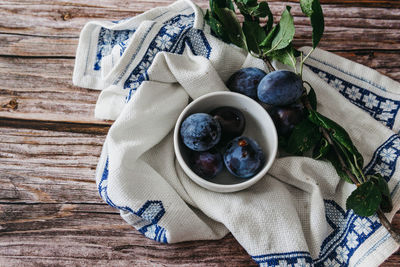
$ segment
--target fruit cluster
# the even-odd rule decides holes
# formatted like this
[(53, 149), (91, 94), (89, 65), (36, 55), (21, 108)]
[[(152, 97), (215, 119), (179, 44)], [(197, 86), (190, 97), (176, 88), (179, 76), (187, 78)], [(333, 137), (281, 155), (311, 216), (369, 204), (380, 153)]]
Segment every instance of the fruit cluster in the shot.
[(273, 120), (278, 132), (279, 136), (288, 137), (291, 133), (296, 125), (302, 121), (305, 117), (305, 110), (303, 105), (299, 100), (303, 93), (303, 84), (300, 76), (291, 71), (283, 70), (274, 71), (268, 74), (257, 68), (243, 68), (232, 75), (227, 82), (227, 87), (232, 91), (240, 93), (269, 105), (267, 109)]
[(182, 140), (186, 147), (190, 149), (189, 163), (190, 167), (196, 174), (205, 179), (210, 179), (214, 177), (223, 170), (224, 164), (231, 174), (241, 178), (250, 178), (256, 174), (264, 164), (265, 158), (264, 154), (260, 146), (252, 138), (241, 136), (244, 132), (246, 123), (245, 118), (242, 112), (234, 107), (224, 106), (212, 110), (209, 114), (205, 113), (196, 113), (189, 116), (183, 121), (180, 127), (180, 135)]

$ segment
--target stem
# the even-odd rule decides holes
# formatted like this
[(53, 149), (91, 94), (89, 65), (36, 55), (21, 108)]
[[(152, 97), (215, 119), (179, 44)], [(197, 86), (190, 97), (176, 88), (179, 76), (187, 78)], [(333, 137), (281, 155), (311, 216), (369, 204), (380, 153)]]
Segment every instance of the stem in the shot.
[(268, 57), (266, 56), (265, 56), (262, 58), (263, 60), (266, 64), (270, 72), (274, 71), (276, 70), (271, 63)]
[(378, 209), (377, 214), (379, 219), (381, 223), (388, 231), (391, 235), (394, 240), (398, 243), (400, 244), (400, 233), (399, 233), (395, 230), (393, 226), (386, 217), (381, 209)]
[(326, 129), (322, 127), (320, 127), (320, 131), (321, 130), (323, 135), (331, 146), (332, 146), (335, 152), (338, 157), (341, 167), (342, 165), (342, 170), (347, 174), (354, 184), (358, 187), (360, 184), (359, 180), (350, 172), (346, 166), (345, 162), (336, 146), (330, 136), (330, 135)]
[[(312, 48), (307, 55), (303, 58), (302, 59), (300, 63), (300, 77), (302, 77), (303, 67), (303, 65), (306, 60), (311, 54), (315, 49), (316, 48)], [(303, 56), (303, 54), (301, 51), (301, 56)]]
[(300, 55), (300, 67), (299, 74), (302, 80), (302, 76), (303, 62), (303, 52), (301, 52)]
[[(321, 127), (320, 128), (321, 130), (323, 135), (331, 146), (334, 148), (335, 152), (337, 155), (342, 168), (357, 187), (361, 185), (358, 181), (357, 179), (348, 169), (342, 157), (337, 148), (334, 144), (331, 138), (329, 133), (325, 128)], [(400, 234), (393, 226), (386, 217), (382, 210), (378, 209), (376, 213), (381, 223), (388, 231), (394, 240), (399, 244), (400, 244)], [(306, 95), (303, 99), (304, 105), (307, 109), (308, 110), (312, 110), (312, 108), (310, 104), (307, 96)], [(364, 180), (367, 180), (366, 179), (361, 169), (361, 173), (362, 175)]]

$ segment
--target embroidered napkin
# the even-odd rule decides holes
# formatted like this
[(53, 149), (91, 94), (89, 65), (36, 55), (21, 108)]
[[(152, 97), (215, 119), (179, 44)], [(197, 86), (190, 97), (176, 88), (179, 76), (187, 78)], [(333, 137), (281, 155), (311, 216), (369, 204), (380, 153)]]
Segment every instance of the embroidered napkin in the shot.
[[(227, 89), (224, 84), (231, 74), (243, 67), (253, 66), (265, 69), (264, 63), (235, 46), (226, 44), (211, 35), (209, 27), (204, 23), (202, 10), (188, 0), (181, 0), (165, 8), (157, 8), (136, 17), (115, 22), (89, 22), (82, 31), (78, 47), (73, 80), (75, 85), (102, 90), (96, 106), (95, 114), (98, 118), (115, 120), (106, 138), (96, 172), (96, 180), (100, 196), (111, 206), (119, 210), (123, 219), (147, 237), (160, 242), (171, 243), (192, 240), (220, 239), (230, 232), (260, 266), (377, 266), (400, 247), (374, 216), (365, 218), (345, 210), (345, 200), (356, 186), (342, 182), (330, 164), (303, 157), (285, 157), (277, 159), (266, 176), (251, 188), (235, 193), (215, 193), (202, 188), (192, 182), (183, 172), (176, 160), (173, 149), (173, 128), (180, 113), (191, 100), (210, 92)], [(400, 207), (398, 160), (400, 154), (399, 121), (397, 116), (400, 104), (399, 84), (373, 70), (325, 51), (317, 50), (310, 56), (303, 74), (304, 79), (310, 82), (316, 91), (319, 111), (342, 125), (348, 132), (366, 161), (365, 171), (381, 173), (389, 183), (394, 203), (394, 211), (388, 215), (391, 219)]]

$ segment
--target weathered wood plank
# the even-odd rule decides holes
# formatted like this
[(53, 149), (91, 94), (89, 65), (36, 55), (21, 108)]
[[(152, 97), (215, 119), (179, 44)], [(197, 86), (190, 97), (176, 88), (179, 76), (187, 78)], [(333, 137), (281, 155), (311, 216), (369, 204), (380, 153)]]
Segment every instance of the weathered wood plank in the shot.
[[(144, 3), (140, 1), (130, 1), (126, 4), (118, 7), (108, 5), (92, 6), (81, 3), (66, 6), (65, 2), (56, 1), (50, 5), (46, 1), (33, 5), (27, 5), (12, 3), (2, 5), (0, 20), (0, 55), (42, 56), (74, 56), (80, 30), (87, 21), (94, 20), (116, 20), (127, 17), (131, 17), (156, 6), (169, 4), (173, 1)], [(356, 49), (387, 49), (391, 50), (400, 49), (400, 45), (398, 41), (400, 37), (400, 8), (393, 8), (357, 7), (337, 5), (324, 5), (326, 26), (325, 35), (320, 47), (331, 50)], [(296, 45), (301, 46), (310, 44), (311, 27), (309, 25), (309, 20), (303, 16), (297, 3), (293, 3), (294, 8), (292, 10), (297, 27), (296, 40)], [(284, 7), (285, 2), (271, 2), (271, 9), (275, 15), (279, 15)], [(206, 7), (208, 1), (197, 1), (201, 6)]]
[(108, 126), (97, 126), (80, 124), (72, 125), (65, 123), (54, 123), (50, 124), (30, 122), (24, 126), (30, 128), (21, 128), (21, 122), (19, 127), (15, 127), (17, 123), (13, 121), (9, 124), (12, 128), (3, 126), (8, 122), (0, 119), (0, 171), (1, 175), (0, 184), (0, 201), (7, 200), (15, 202), (45, 202), (58, 203), (68, 202), (102, 203), (97, 192), (94, 179), (95, 169)]
[(33, 205), (25, 204), (0, 204), (0, 266), (55, 266), (94, 266), (146, 266), (153, 264), (165, 266), (174, 266), (178, 265), (187, 266), (222, 266), (227, 260), (231, 266), (256, 266), (252, 260), (234, 238), (230, 235), (221, 240), (211, 241), (188, 242), (177, 244), (164, 245), (147, 239), (125, 223), (120, 217), (118, 213), (103, 205), (69, 204), (37, 204)]
[[(74, 59), (50, 58), (34, 58), (0, 57), (0, 117), (30, 120), (60, 121), (103, 124), (104, 122), (94, 118), (94, 109), (99, 91), (76, 87), (72, 85), (72, 75), (74, 63)], [(369, 66), (394, 79), (400, 81), (400, 53), (397, 51), (353, 51), (349, 52), (337, 51), (338, 54), (365, 65)], [(105, 122), (107, 125), (111, 122)]]
[[(163, 245), (147, 239), (122, 221), (118, 213), (103, 205), (83, 204), (58, 204), (48, 203), (26, 204), (0, 203), (0, 211), (0, 265), (5, 263), (9, 266), (27, 266), (28, 260), (34, 267), (38, 264), (66, 264), (74, 266), (91, 265), (95, 263), (111, 266), (124, 266), (128, 263), (136, 265), (141, 264), (159, 264), (165, 266), (205, 266), (220, 266), (226, 264), (233, 266), (255, 266), (254, 263), (233, 237), (229, 235), (221, 240), (188, 242), (177, 244)], [(396, 253), (383, 266), (387, 267), (398, 262), (400, 256)]]
[[(74, 59), (57, 59), (0, 57), (0, 116), (7, 117), (30, 119), (37, 119), (57, 121), (85, 121), (101, 123), (99, 120), (94, 120), (94, 109), (99, 91), (75, 87), (72, 84), (72, 76)], [(10, 105), (10, 101), (14, 101), (15, 105)]]

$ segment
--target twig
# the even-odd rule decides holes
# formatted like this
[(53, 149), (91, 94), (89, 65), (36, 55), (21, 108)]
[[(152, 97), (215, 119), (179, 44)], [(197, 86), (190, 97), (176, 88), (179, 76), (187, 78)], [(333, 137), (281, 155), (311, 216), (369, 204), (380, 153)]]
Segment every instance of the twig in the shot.
[(388, 231), (391, 235), (394, 240), (398, 243), (400, 244), (400, 233), (397, 232), (389, 221), (386, 217), (381, 209), (378, 209), (377, 214), (379, 219), (381, 223)]
[[(340, 153), (330, 137), (329, 133), (325, 128), (321, 127), (320, 126), (320, 131), (321, 129), (323, 135), (331, 146), (332, 146), (338, 158), (343, 171), (345, 171), (354, 184), (358, 187), (361, 185), (358, 181), (357, 179), (350, 171), (347, 167)], [(381, 223), (388, 231), (396, 242), (400, 244), (400, 233), (397, 232), (392, 225), (388, 220), (381, 209), (378, 209), (377, 212), (376, 212)], [(308, 110), (312, 110), (312, 108), (310, 104), (307, 96), (306, 95), (303, 99), (304, 104), (307, 109)]]
[(268, 57), (264, 56), (266, 57), (263, 57), (263, 60), (266, 64), (270, 72), (274, 71), (276, 70), (271, 63)]
[(344, 160), (341, 155), (336, 146), (332, 140), (329, 133), (328, 132), (325, 128), (321, 127), (320, 126), (320, 131), (321, 129), (323, 135), (328, 142), (333, 148), (335, 152), (338, 157), (339, 161), (343, 171), (347, 174), (354, 184), (358, 187), (360, 184), (358, 180), (347, 168), (345, 164)]

